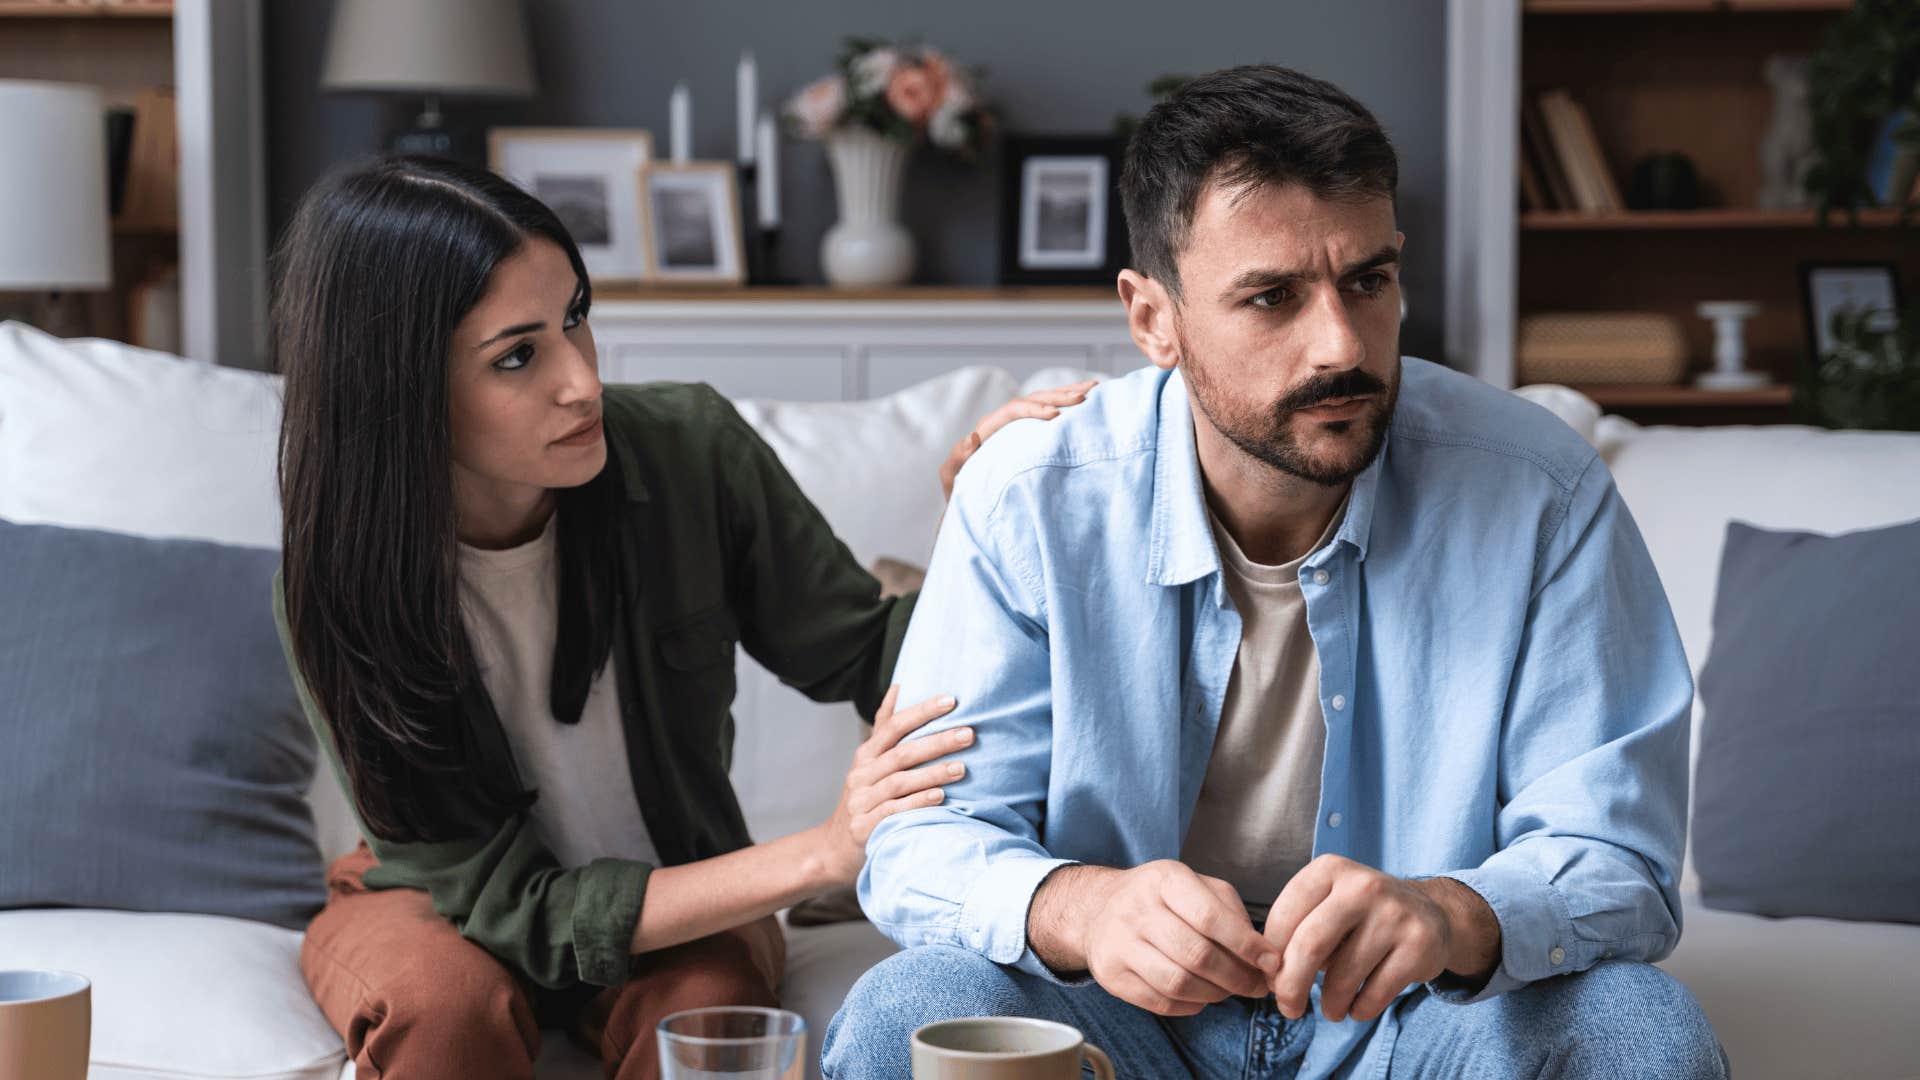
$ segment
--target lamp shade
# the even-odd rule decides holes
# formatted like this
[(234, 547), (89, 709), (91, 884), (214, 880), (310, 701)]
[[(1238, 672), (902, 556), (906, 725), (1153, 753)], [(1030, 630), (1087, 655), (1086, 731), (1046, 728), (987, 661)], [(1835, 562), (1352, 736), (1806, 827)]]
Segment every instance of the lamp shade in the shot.
[(478, 97), (520, 97), (532, 94), (534, 86), (522, 0), (335, 0), (321, 87), (334, 91), (372, 91)]
[(106, 289), (111, 283), (110, 239), (104, 102), (98, 90), (90, 86), (23, 80), (0, 80), (0, 289)]

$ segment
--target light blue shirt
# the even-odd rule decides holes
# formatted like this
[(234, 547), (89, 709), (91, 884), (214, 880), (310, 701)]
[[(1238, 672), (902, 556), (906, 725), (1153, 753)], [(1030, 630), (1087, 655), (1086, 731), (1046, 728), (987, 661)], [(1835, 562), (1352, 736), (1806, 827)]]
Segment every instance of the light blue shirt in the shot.
[[(1692, 680), (1666, 599), (1640, 535), (1596, 451), (1547, 411), (1457, 372), (1410, 357), (1382, 455), (1353, 481), (1348, 512), (1334, 539), (1300, 567), (1327, 728), (1314, 854), (1335, 853), (1401, 877), (1452, 876), (1485, 897), (1502, 927), (1501, 963), (1483, 989), (1434, 985), (1449, 1001), (1473, 1001), (1612, 958), (1659, 960), (1678, 939)], [(943, 806), (890, 816), (872, 833), (859, 898), (874, 923), (903, 946), (952, 945), (1054, 979), (1026, 942), (1028, 905), (1045, 876), (1069, 862), (1125, 867), (1179, 856), (1210, 755), (1241, 632), (1209, 525), (1184, 378), (1151, 367), (1103, 385), (1056, 421), (1014, 423), (986, 443), (959, 476), (896, 673), (902, 703), (952, 692), (960, 706), (919, 735), (971, 724), (979, 736)], [(1300, 1075), (1312, 1078), (1385, 1065), (1398, 1024), (1391, 1009), (1378, 1023), (1322, 1024)]]

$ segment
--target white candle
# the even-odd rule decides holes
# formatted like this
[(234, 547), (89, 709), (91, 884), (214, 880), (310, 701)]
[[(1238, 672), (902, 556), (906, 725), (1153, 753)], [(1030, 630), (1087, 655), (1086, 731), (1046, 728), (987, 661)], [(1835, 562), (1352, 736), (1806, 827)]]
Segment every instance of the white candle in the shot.
[(758, 125), (757, 151), (758, 155), (757, 198), (759, 223), (762, 229), (775, 229), (780, 225), (779, 166), (778, 132), (772, 116), (761, 116)]
[(670, 157), (674, 163), (685, 163), (691, 159), (691, 94), (685, 83), (678, 83), (674, 88), (670, 101)]
[(758, 94), (757, 85), (757, 68), (751, 51), (743, 53), (738, 65), (736, 78), (738, 161), (744, 165), (753, 164), (755, 160), (755, 135)]

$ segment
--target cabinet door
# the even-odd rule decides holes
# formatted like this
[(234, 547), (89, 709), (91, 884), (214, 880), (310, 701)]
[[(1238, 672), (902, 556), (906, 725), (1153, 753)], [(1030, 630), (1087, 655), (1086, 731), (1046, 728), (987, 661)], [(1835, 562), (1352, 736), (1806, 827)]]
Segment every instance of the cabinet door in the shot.
[(755, 398), (789, 401), (839, 401), (848, 395), (848, 357), (844, 348), (828, 346), (770, 347), (755, 345), (640, 344), (602, 341), (601, 350), (601, 378), (608, 383), (633, 383), (655, 381), (705, 382), (732, 399)]
[(1098, 350), (1080, 345), (939, 345), (895, 345), (873, 346), (866, 350), (865, 394), (869, 397), (882, 397), (959, 368), (980, 365), (1002, 368), (1022, 382), (1030, 375), (1048, 368), (1091, 370)]

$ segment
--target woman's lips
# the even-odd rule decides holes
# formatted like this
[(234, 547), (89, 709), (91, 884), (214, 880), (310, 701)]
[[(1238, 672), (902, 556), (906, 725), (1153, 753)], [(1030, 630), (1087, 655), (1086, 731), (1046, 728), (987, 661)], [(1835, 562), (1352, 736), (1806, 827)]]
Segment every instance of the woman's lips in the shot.
[(600, 417), (595, 417), (591, 423), (576, 430), (572, 433), (554, 441), (554, 445), (573, 447), (590, 445), (599, 441), (602, 436), (602, 421)]

